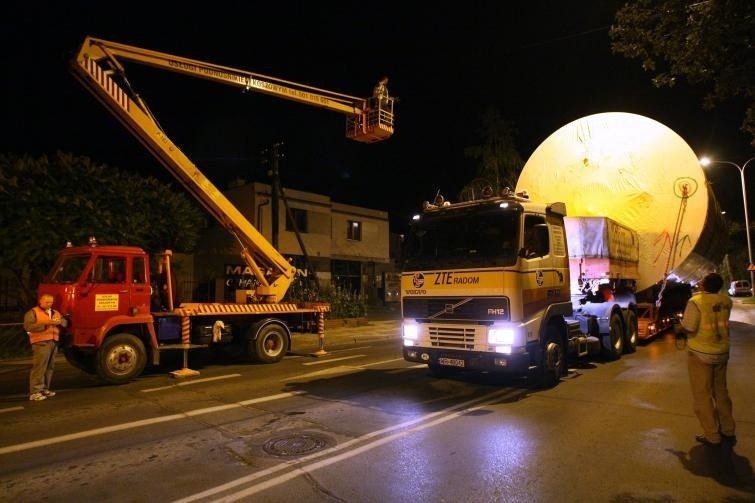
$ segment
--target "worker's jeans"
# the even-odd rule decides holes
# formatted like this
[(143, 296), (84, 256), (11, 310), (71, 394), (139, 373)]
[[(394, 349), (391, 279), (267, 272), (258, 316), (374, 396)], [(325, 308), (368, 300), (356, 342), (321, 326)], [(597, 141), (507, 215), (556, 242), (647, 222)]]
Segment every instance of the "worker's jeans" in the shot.
[(53, 374), (57, 345), (56, 341), (49, 340), (32, 344), (32, 360), (33, 366), (30, 375), (30, 394), (39, 393), (45, 390), (49, 390)]
[(732, 403), (728, 392), (726, 376), (727, 370), (727, 363), (715, 364), (707, 364), (694, 354), (688, 351), (688, 369), (693, 398), (693, 409), (703, 429), (703, 433), (708, 441), (715, 443), (721, 442), (721, 434), (732, 436), (735, 434), (735, 424), (732, 414)]

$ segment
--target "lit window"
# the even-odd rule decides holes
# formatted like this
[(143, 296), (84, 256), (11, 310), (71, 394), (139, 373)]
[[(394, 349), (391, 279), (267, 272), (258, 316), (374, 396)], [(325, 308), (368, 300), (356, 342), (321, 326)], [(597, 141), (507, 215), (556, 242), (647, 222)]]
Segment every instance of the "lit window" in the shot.
[(361, 222), (357, 221), (353, 221), (349, 220), (347, 223), (347, 239), (357, 241), (361, 241), (362, 229)]

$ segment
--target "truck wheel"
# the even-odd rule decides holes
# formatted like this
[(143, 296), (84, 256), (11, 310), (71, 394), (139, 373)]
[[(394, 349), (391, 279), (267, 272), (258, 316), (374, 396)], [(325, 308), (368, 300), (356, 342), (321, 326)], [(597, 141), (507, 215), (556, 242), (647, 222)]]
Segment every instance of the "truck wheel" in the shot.
[(68, 363), (74, 367), (93, 375), (95, 372), (94, 356), (90, 354), (83, 354), (79, 349), (68, 347), (63, 349), (63, 352)]
[[(256, 336), (249, 340), (249, 354), (255, 360), (265, 363), (275, 363), (279, 361), (284, 357), (288, 350), (289, 332), (282, 324), (275, 322), (265, 324), (256, 332)], [(255, 324), (252, 329), (252, 336), (257, 326)]]
[(96, 372), (101, 379), (110, 384), (121, 384), (127, 382), (141, 374), (146, 364), (147, 357), (144, 345), (140, 339), (130, 334), (122, 333), (107, 337), (96, 355)]
[(634, 353), (636, 350), (639, 337), (638, 321), (636, 313), (634, 311), (628, 310), (626, 314), (626, 318), (625, 320), (626, 326), (624, 346), (624, 353)]
[(541, 358), (534, 379), (534, 386), (540, 388), (551, 388), (557, 385), (566, 370), (566, 355), (563, 343), (558, 331), (555, 327), (548, 327), (546, 330), (546, 336), (542, 351)]
[(610, 319), (609, 329), (609, 333), (603, 335), (601, 339), (602, 341), (605, 356), (612, 361), (620, 358), (623, 351), (624, 341), (624, 330), (621, 319), (618, 314), (613, 314)]

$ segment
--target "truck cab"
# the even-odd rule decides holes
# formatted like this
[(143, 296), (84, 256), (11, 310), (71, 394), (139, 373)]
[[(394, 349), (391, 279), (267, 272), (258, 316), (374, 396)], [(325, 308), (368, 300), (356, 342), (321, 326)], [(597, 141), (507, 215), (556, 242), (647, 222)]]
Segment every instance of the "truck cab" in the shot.
[(150, 283), (150, 267), (148, 254), (142, 248), (127, 246), (98, 246), (92, 241), (89, 246), (67, 247), (62, 250), (50, 272), (39, 286), (39, 292), (54, 295), (54, 304), (69, 321), (64, 340), (65, 356), (70, 356), (69, 348), (74, 348), (73, 363), (82, 362), (103, 344), (105, 337), (116, 328), (126, 332), (131, 332), (145, 342), (147, 347), (157, 343), (152, 330), (143, 330), (147, 326), (152, 327), (150, 308), (153, 289)]

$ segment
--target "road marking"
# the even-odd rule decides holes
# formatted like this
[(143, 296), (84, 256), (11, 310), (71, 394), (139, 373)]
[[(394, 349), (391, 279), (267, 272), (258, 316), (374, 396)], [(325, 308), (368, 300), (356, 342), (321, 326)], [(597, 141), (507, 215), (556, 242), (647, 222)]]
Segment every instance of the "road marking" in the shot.
[(228, 375), (225, 375), (207, 378), (198, 379), (190, 381), (182, 382), (166, 386), (159, 387), (140, 390), (140, 392), (145, 393), (162, 390), (174, 388), (180, 386), (185, 386), (212, 381), (231, 378), (236, 377), (240, 377), (242, 374), (232, 374)]
[(2, 413), (20, 410), (24, 410), (24, 407), (22, 406), (15, 406), (17, 407), (12, 407), (8, 408), (0, 409), (0, 413)]
[(134, 428), (172, 421), (242, 407), (259, 403), (288, 398), (304, 394), (304, 391), (296, 391), (267, 396), (218, 406), (192, 410), (181, 413), (125, 423), (54, 437), (18, 444), (0, 447), (0, 455), (61, 443), (69, 441), (91, 437), (103, 434), (117, 432)]
[[(214, 496), (220, 493), (233, 490), (239, 486), (286, 469), (292, 469), (292, 471), (225, 496), (221, 499), (213, 498), (212, 501), (235, 501), (280, 484), (297, 477), (363, 453), (402, 437), (443, 423), (492, 404), (510, 394), (520, 393), (517, 389), (503, 391), (499, 390), (482, 396), (405, 422), (372, 432), (325, 450), (301, 458), (296, 462), (281, 463), (271, 467), (175, 501), (174, 503), (187, 503)], [(321, 457), (334, 454), (334, 456), (308, 464), (307, 463)], [(357, 444), (382, 436), (358, 448)]]
[(342, 357), (338, 358), (333, 358), (322, 360), (311, 362), (301, 364), (306, 366), (326, 364), (332, 362), (345, 360), (364, 357), (367, 355), (363, 354), (358, 354), (360, 355), (355, 355)]
[(329, 375), (361, 372), (365, 369), (355, 366), (344, 366), (339, 366), (312, 372), (305, 374), (299, 374), (281, 379), (280, 382), (292, 381), (302, 379), (309, 379), (315, 377), (320, 377)]
[(385, 360), (377, 362), (369, 363), (364, 364), (359, 366), (364, 367), (375, 366), (393, 362), (398, 361), (403, 361), (403, 358), (394, 358), (396, 359)]

